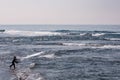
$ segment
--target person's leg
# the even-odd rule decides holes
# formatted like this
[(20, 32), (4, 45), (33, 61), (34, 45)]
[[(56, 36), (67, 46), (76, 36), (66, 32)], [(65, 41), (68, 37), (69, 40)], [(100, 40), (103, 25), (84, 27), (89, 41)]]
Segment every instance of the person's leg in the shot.
[(10, 66), (11, 69), (12, 65), (12, 63)]
[(12, 63), (10, 66), (11, 69), (14, 64), (13, 60)]
[(13, 65), (15, 70), (15, 68), (16, 68), (14, 63)]

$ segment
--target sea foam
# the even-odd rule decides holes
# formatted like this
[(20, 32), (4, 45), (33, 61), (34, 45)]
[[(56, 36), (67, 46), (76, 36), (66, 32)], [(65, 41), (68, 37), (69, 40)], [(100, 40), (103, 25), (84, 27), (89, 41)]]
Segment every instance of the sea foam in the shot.
[(11, 30), (7, 30), (3, 33), (5, 34), (13, 36), (48, 36), (57, 35), (61, 35), (61, 33), (57, 32), (43, 31), (25, 31)]

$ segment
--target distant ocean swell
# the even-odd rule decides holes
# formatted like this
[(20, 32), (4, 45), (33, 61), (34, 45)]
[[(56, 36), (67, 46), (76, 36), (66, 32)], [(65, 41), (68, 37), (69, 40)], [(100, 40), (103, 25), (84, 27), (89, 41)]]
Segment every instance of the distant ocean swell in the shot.
[[(67, 30), (51, 31), (36, 31), (38, 32), (34, 31), (21, 31), (14, 30), (10, 30), (6, 31), (4, 33), (0, 33), (0, 37), (15, 37), (13, 38), (18, 39), (13, 41), (22, 41), (22, 39), (23, 37), (25, 41), (27, 39), (31, 40), (46, 41), (53, 41), (58, 40), (56, 41), (61, 40), (68, 40), (66, 41), (71, 40), (111, 40), (115, 41), (113, 40), (119, 41), (120, 39), (120, 34), (119, 32), (115, 32), (101, 31), (74, 31), (70, 30), (72, 31)], [(20, 37), (20, 40), (19, 39)]]

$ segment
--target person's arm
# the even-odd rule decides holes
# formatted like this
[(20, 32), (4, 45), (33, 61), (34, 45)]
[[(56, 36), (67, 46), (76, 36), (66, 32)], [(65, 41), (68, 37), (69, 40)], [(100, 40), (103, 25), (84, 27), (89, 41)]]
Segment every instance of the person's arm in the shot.
[(15, 62), (16, 63), (20, 62), (16, 59)]

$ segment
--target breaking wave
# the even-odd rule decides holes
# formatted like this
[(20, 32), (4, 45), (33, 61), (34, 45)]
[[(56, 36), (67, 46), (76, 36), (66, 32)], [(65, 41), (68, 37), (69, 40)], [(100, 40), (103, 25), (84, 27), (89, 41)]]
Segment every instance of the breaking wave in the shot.
[(120, 41), (120, 38), (106, 38), (106, 40), (115, 41)]
[(27, 59), (38, 56), (39, 57), (43, 57), (53, 59), (51, 58), (56, 58), (55, 54), (44, 54), (46, 53), (42, 51), (40, 52), (28, 55), (24, 57), (17, 57), (22, 61), (26, 59)]
[(105, 35), (105, 33), (94, 33), (96, 34), (92, 34), (92, 36), (99, 36), (97, 37)]
[(92, 43), (94, 44), (90, 43), (92, 44), (86, 43), (87, 44), (79, 43), (63, 43), (64, 46), (77, 46), (87, 48), (103, 48), (104, 49), (109, 48), (107, 49), (111, 48), (116, 49), (120, 49), (120, 45), (116, 45), (104, 44), (96, 44)]
[(44, 80), (44, 78), (39, 74), (41, 73), (33, 73), (30, 68), (22, 68), (24, 69), (14, 70), (11, 72), (15, 75), (9, 80)]
[(11, 36), (9, 35), (14, 36), (49, 36), (56, 35), (60, 35), (62, 34), (58, 32), (54, 32), (44, 31), (24, 31), (12, 30), (8, 30), (3, 33), (7, 35)]
[(63, 43), (64, 46), (85, 46), (85, 44), (79, 43)]
[(35, 54), (28, 55), (24, 57), (21, 57), (21, 60), (27, 59), (40, 55), (44, 53), (45, 52), (39, 52), (37, 53), (33, 53)]
[(40, 55), (39, 58), (43, 57), (46, 58), (50, 59), (59, 58), (59, 57), (54, 54), (42, 54), (44, 55)]
[(56, 40), (112, 40), (120, 38), (120, 34), (119, 32), (115, 32), (101, 31), (77, 31), (67, 30), (51, 31), (26, 31), (10, 30), (6, 30), (5, 32), (1, 33), (0, 32), (0, 37), (28, 37), (33, 38), (34, 36), (34, 40), (39, 38), (39, 40), (43, 41), (45, 40), (49, 40), (47, 41), (51, 40), (53, 41)]
[(103, 45), (105, 46), (97, 47), (91, 47), (93, 48), (97, 48), (110, 49), (120, 49), (120, 45)]

